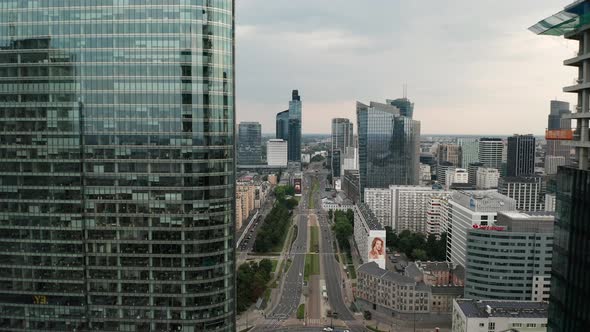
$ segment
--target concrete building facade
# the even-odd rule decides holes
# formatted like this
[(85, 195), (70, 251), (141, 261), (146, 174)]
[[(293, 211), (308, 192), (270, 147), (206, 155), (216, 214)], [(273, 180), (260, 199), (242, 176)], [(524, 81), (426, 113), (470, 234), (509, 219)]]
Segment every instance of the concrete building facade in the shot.
[(287, 142), (281, 139), (270, 139), (267, 143), (267, 162), (268, 166), (286, 167), (288, 163), (288, 146)]
[(493, 332), (508, 331), (531, 332), (547, 332), (547, 318), (548, 314), (547, 303), (543, 303), (526, 301), (510, 301), (488, 300), (483, 301), (470, 299), (456, 299), (453, 304), (452, 325), (451, 332)]
[(476, 174), (476, 189), (481, 190), (495, 189), (498, 187), (498, 183), (500, 176), (500, 174), (498, 170), (494, 168), (478, 167)]
[(494, 226), (472, 228), (467, 231), (465, 298), (484, 300), (482, 299), (548, 301), (553, 241), (553, 228), (554, 214), (545, 212), (499, 212), (497, 221)]
[(543, 177), (539, 176), (524, 176), (520, 177), (501, 177), (498, 184), (498, 192), (504, 195), (515, 199), (517, 209), (523, 211), (544, 211), (545, 186)]
[(515, 200), (500, 194), (492, 190), (487, 191), (458, 191), (453, 193), (449, 202), (449, 209), (447, 240), (447, 259), (455, 264), (459, 264), (466, 267), (467, 231), (475, 227), (486, 226), (493, 226), (496, 221), (498, 212), (503, 211), (516, 211), (516, 204)]

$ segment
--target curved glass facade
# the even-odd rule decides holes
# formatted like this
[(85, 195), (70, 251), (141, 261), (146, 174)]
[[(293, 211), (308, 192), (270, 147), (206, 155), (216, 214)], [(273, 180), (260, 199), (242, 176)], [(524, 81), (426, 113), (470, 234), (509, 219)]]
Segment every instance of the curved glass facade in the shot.
[(4, 0), (0, 2), (0, 331), (235, 331), (234, 250), (234, 65), (234, 46), (233, 0)]

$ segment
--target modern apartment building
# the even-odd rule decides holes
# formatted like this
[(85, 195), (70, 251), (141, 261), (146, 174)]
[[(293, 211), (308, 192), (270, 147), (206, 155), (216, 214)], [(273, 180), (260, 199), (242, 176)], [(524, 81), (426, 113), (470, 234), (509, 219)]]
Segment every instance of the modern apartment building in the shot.
[(419, 181), (419, 158), (420, 122), (402, 115), (397, 107), (386, 104), (372, 102), (368, 106), (357, 101), (357, 117), (359, 160), (359, 168), (361, 192), (364, 192), (364, 188), (386, 188), (390, 185), (417, 185)]
[(547, 332), (547, 315), (548, 317), (547, 303), (524, 301), (477, 300), (471, 299), (456, 299), (453, 304), (452, 325), (451, 332), (492, 332), (509, 331), (532, 332)]
[(504, 144), (501, 138), (481, 138), (479, 141), (479, 162), (483, 163), (485, 167), (495, 168), (501, 170), (502, 163), (503, 157)]
[(499, 212), (497, 221), (494, 226), (485, 226), (469, 229), (467, 235), (465, 298), (481, 300), (485, 299), (549, 301), (549, 292), (553, 239), (553, 228), (554, 214), (545, 212)]
[[(353, 235), (356, 246), (360, 255), (361, 262), (376, 262), (380, 268), (385, 268), (385, 248), (386, 233), (384, 228), (378, 221), (370, 209), (363, 203), (354, 206), (354, 226)], [(374, 241), (376, 238), (380, 239), (383, 253), (377, 257), (372, 257), (368, 254), (373, 250)]]
[(523, 176), (519, 177), (501, 177), (498, 183), (498, 192), (511, 198), (515, 199), (517, 210), (524, 211), (544, 211), (544, 201), (546, 188), (544, 182), (543, 177), (539, 176)]
[(498, 170), (494, 168), (478, 167), (476, 174), (476, 186), (478, 190), (483, 190), (494, 189), (498, 187), (498, 183), (500, 176), (500, 174)]
[(536, 138), (531, 134), (528, 135), (516, 135), (508, 137), (507, 152), (507, 171), (506, 175), (509, 177), (526, 176), (534, 175), (535, 161)]
[(279, 139), (270, 139), (267, 143), (267, 162), (268, 166), (286, 167), (288, 163), (288, 144), (286, 141)]
[(449, 207), (448, 203), (450, 196), (450, 192), (441, 192), (435, 195), (431, 196), (428, 203), (428, 207), (426, 213), (426, 235), (435, 235), (439, 240), (442, 233), (448, 232), (448, 215)]
[(505, 211), (516, 211), (516, 202), (512, 199), (506, 196), (500, 194), (492, 190), (487, 191), (458, 191), (453, 193), (449, 202), (448, 220), (447, 229), (447, 260), (466, 267), (467, 231), (475, 227), (486, 226), (493, 226), (496, 221), (498, 212)]
[(25, 0), (0, 2), (0, 74), (3, 90), (0, 100), (0, 184), (0, 331), (235, 331), (235, 254), (234, 250), (235, 214), (234, 5), (230, 0), (202, 2), (138, 1)]
[(383, 226), (388, 226), (400, 233), (405, 230), (427, 234), (429, 216), (428, 213), (431, 198), (435, 197), (440, 198), (449, 196), (451, 192), (434, 189), (432, 187), (412, 186), (391, 186), (387, 189), (377, 188), (369, 188), (365, 189), (365, 202)]
[(395, 224), (394, 220), (392, 216), (393, 212), (393, 194), (390, 188), (365, 188), (364, 195), (364, 203), (368, 206), (375, 216), (379, 222), (383, 227), (387, 226), (393, 229), (395, 228)]
[(238, 150), (238, 163), (242, 165), (256, 165), (261, 164), (262, 160), (261, 124), (257, 122), (240, 122), (238, 128), (238, 140), (237, 144)]

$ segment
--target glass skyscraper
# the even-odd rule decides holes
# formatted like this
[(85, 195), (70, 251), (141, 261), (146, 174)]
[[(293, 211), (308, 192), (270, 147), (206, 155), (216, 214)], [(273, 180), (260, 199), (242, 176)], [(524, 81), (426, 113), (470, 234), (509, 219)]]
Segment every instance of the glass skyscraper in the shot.
[(299, 95), (298, 90), (292, 90), (292, 99), (289, 103), (288, 138), (288, 161), (301, 162), (301, 149), (302, 127), (302, 106), (301, 99)]
[(0, 331), (235, 331), (234, 202), (234, 25), (232, 0), (2, 0), (0, 8)]
[(542, 35), (562, 35), (568, 39), (578, 41), (578, 48), (574, 57), (563, 61), (566, 65), (576, 67), (578, 76), (574, 85), (565, 87), (563, 91), (577, 94), (577, 103), (574, 113), (568, 114), (565, 105), (554, 104), (556, 109), (566, 109), (560, 116), (560, 128), (556, 128), (558, 117), (549, 120), (549, 126), (558, 129), (568, 129), (568, 120), (575, 120), (573, 140), (564, 142), (566, 147), (576, 149), (575, 167), (559, 167), (557, 176), (555, 232), (552, 265), (548, 325), (548, 332), (567, 332), (590, 331), (590, 260), (588, 254), (590, 250), (590, 131), (588, 130), (590, 118), (590, 104), (588, 100), (590, 77), (585, 73), (590, 63), (590, 48), (588, 42), (590, 35), (590, 27), (588, 23), (590, 16), (590, 0), (575, 1), (556, 14), (535, 24), (529, 30)]
[(419, 162), (420, 122), (404, 116), (400, 115), (400, 111), (397, 107), (386, 104), (372, 102), (368, 106), (357, 101), (357, 114), (359, 157), (359, 168), (361, 191), (362, 196), (365, 188), (386, 188), (390, 185), (417, 185), (419, 181)]
[(238, 126), (238, 140), (237, 144), (238, 150), (238, 163), (242, 165), (257, 165), (261, 163), (262, 159), (261, 132), (261, 125), (257, 122), (241, 122)]
[(275, 138), (280, 139), (287, 141), (289, 137), (288, 138), (289, 126), (289, 110), (287, 110), (277, 113), (276, 118), (276, 133)]

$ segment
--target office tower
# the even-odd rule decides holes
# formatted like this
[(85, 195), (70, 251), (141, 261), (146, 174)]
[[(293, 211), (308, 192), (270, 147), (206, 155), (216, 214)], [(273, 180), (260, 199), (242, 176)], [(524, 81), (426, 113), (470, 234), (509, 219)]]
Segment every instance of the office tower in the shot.
[(483, 163), (479, 162), (473, 162), (475, 163), (470, 163), (468, 166), (468, 183), (471, 185), (477, 185), (477, 170), (481, 167), (485, 167)]
[(419, 183), (419, 156), (420, 122), (401, 115), (399, 109), (390, 105), (372, 102), (368, 106), (357, 101), (357, 118), (359, 158), (359, 168), (361, 192), (366, 188), (386, 188), (390, 185), (415, 185)]
[(590, 13), (590, 1), (585, 0), (574, 2), (553, 16), (535, 25), (529, 29), (537, 34), (550, 35), (562, 35), (569, 39), (578, 41), (578, 54), (572, 58), (565, 61), (565, 65), (577, 67), (578, 73), (577, 84), (564, 88), (565, 92), (577, 93), (576, 112), (565, 117), (575, 119), (576, 129), (572, 141), (564, 142), (568, 146), (576, 149), (577, 167), (560, 167), (557, 176), (557, 198), (554, 248), (548, 326), (550, 332), (590, 331), (590, 282), (588, 282), (588, 271), (590, 271), (590, 260), (588, 260), (588, 243), (590, 243), (590, 232), (588, 227), (590, 218), (590, 136), (588, 128), (590, 117), (588, 98), (590, 76), (585, 74), (590, 62), (590, 48), (588, 42), (590, 27), (587, 23), (587, 18)]
[(240, 122), (238, 129), (238, 140), (237, 144), (238, 148), (238, 163), (242, 165), (256, 165), (261, 163), (262, 159), (261, 130), (261, 125), (257, 122)]
[(476, 183), (476, 188), (479, 190), (486, 190), (496, 188), (498, 188), (498, 183), (500, 176), (500, 174), (498, 170), (494, 168), (479, 167), (477, 168), (476, 177), (477, 178)]
[(468, 168), (469, 164), (479, 161), (479, 138), (472, 138), (466, 137), (468, 138), (458, 138), (457, 143), (461, 149), (461, 162), (459, 166), (463, 168)]
[(487, 167), (495, 168), (501, 171), (502, 161), (502, 157), (504, 146), (502, 139), (498, 138), (481, 138), (479, 141), (479, 162), (483, 163)]
[(547, 155), (545, 158), (545, 174), (548, 175), (556, 175), (558, 170), (559, 165), (560, 166), (564, 166), (566, 163), (565, 157), (561, 156), (555, 156)]
[[(347, 152), (347, 149), (353, 147), (353, 125), (348, 119), (340, 118), (332, 119), (331, 134), (331, 148), (332, 158), (331, 162), (332, 168), (332, 175), (334, 178), (342, 176), (342, 165), (344, 161), (344, 156)], [(339, 159), (335, 162), (335, 158)]]
[(459, 167), (461, 160), (461, 149), (459, 145), (455, 144), (440, 144), (438, 147), (438, 163), (447, 162), (452, 163), (454, 166)]
[(430, 165), (422, 164), (421, 162), (420, 167), (420, 174), (419, 172), (420, 185), (427, 185), (431, 183), (432, 183), (432, 173)]
[(495, 191), (492, 190), (488, 191), (458, 191), (453, 193), (449, 202), (449, 217), (447, 229), (447, 260), (459, 265), (466, 266), (467, 231), (475, 227), (494, 225), (497, 217), (497, 213), (503, 211), (516, 211), (516, 202), (512, 198), (502, 195)]
[(362, 200), (362, 196), (360, 188), (360, 176), (358, 170), (344, 170), (343, 173), (342, 189), (345, 194), (349, 200), (351, 200), (354, 204), (358, 204)]
[(235, 183), (234, 45), (233, 0), (209, 2), (207, 6), (159, 0), (146, 2), (116, 1), (0, 1), (0, 76), (11, 89), (0, 97), (1, 123), (0, 181), (2, 188), (0, 200), (0, 330), (13, 331), (235, 331), (235, 294), (234, 209)]
[(501, 177), (498, 182), (498, 192), (516, 200), (516, 208), (520, 211), (544, 211), (544, 200), (546, 188), (543, 181), (543, 177), (539, 176), (522, 176), (520, 177)]
[(267, 143), (267, 165), (269, 166), (286, 167), (288, 163), (288, 144), (286, 141), (279, 139), (270, 139)]
[(302, 124), (302, 106), (301, 99), (298, 93), (298, 90), (292, 90), (292, 99), (289, 103), (288, 134), (288, 161), (301, 162), (301, 146)]
[(400, 115), (405, 117), (412, 118), (413, 118), (414, 104), (409, 99), (404, 97), (405, 98), (400, 98), (393, 100), (386, 99), (386, 103), (388, 104), (397, 107), (400, 111)]
[(332, 151), (339, 150), (344, 152), (347, 147), (353, 147), (353, 123), (351, 123), (349, 119), (341, 118), (332, 118), (331, 134), (332, 146)]
[(553, 238), (553, 228), (554, 214), (545, 212), (498, 212), (496, 225), (473, 228), (467, 231), (466, 274), (464, 297), (478, 300), (491, 299), (531, 301), (548, 301), (549, 297), (551, 263)]
[(571, 117), (570, 104), (562, 101), (552, 100), (550, 103), (550, 113), (548, 117), (547, 137), (546, 154), (548, 156), (559, 156), (564, 157), (566, 164), (567, 165), (571, 164), (571, 146), (567, 145), (564, 140), (558, 139), (551, 139), (555, 134), (562, 135), (567, 135), (571, 130)]
[(437, 239), (440, 239), (442, 233), (446, 232), (448, 228), (448, 201), (450, 197), (450, 193), (445, 191), (441, 191), (436, 195), (431, 196), (428, 203), (428, 207), (426, 213), (427, 222), (426, 229), (426, 235), (435, 235)]
[(342, 157), (342, 164), (340, 177), (344, 175), (344, 171), (349, 170), (358, 170), (358, 149), (355, 147), (347, 147)]
[(451, 171), (455, 168), (454, 164), (450, 162), (443, 161), (437, 165), (436, 176), (438, 181), (440, 185), (445, 186), (447, 185), (446, 178), (446, 174)]
[(288, 135), (289, 131), (289, 110), (287, 110), (277, 113), (276, 118), (276, 131), (275, 138), (277, 139), (281, 139), (287, 141), (289, 137)]
[(535, 143), (536, 141), (534, 136), (529, 134), (530, 135), (515, 135), (508, 138), (507, 155), (507, 176), (512, 177), (534, 175), (535, 157)]

